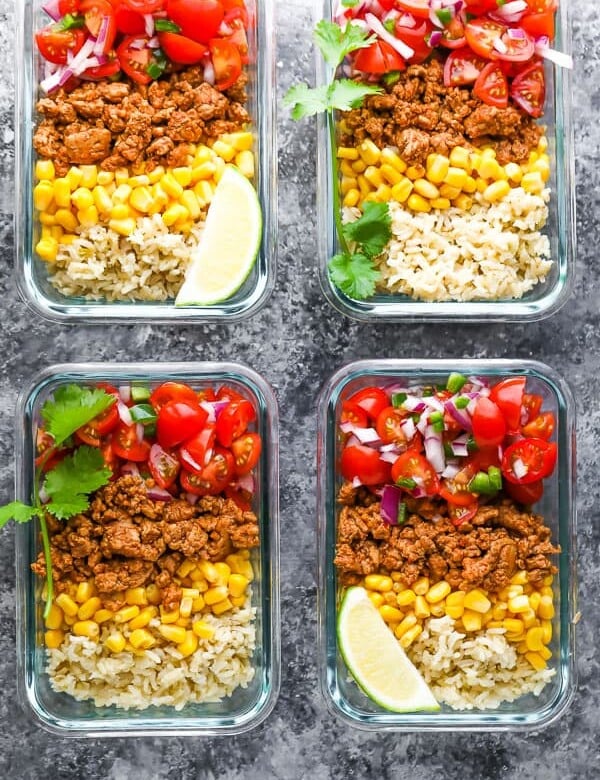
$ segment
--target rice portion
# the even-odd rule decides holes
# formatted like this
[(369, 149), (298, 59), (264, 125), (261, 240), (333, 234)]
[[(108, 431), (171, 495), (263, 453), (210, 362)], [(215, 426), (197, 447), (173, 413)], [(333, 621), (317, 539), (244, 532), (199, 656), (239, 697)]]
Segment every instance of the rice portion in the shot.
[(425, 301), (458, 301), (512, 299), (520, 298), (537, 284), (544, 281), (551, 267), (549, 239), (539, 232), (547, 222), (550, 191), (546, 189), (539, 195), (529, 194), (521, 187), (515, 187), (501, 202), (490, 204), (484, 201), (481, 193), (474, 193), (474, 205), (469, 212), (453, 207), (443, 210), (435, 209), (428, 213), (413, 213), (394, 201), (389, 202), (392, 225), (392, 238), (385, 251), (375, 263), (383, 276), (378, 287), (384, 291), (404, 294)]
[(174, 298), (183, 283), (192, 252), (199, 244), (204, 222), (197, 222), (188, 235), (169, 230), (158, 213), (150, 217), (140, 217), (136, 220), (137, 226), (133, 233), (126, 237), (100, 224), (81, 229), (76, 239), (70, 244), (60, 244), (56, 262), (53, 266), (53, 272), (49, 279), (52, 285), (63, 295), (83, 297), (92, 300), (103, 299), (109, 301), (125, 300), (162, 301)]
[[(167, 643), (136, 653), (129, 651), (114, 654), (104, 646), (104, 640), (115, 630), (128, 634), (126, 626), (112, 622), (103, 623), (99, 642), (69, 633), (59, 648), (48, 650), (47, 670), (53, 690), (66, 693), (78, 700), (92, 699), (97, 707), (115, 705), (123, 709), (144, 709), (150, 706), (168, 705), (180, 710), (189, 703), (217, 702), (231, 695), (237, 687), (247, 687), (255, 673), (252, 661), (256, 632), (254, 622), (256, 609), (251, 607), (249, 597), (245, 606), (220, 616), (205, 614), (201, 619), (216, 629), (212, 639), (199, 639), (198, 649), (184, 659), (174, 645)], [(160, 621), (156, 619), (150, 626), (156, 627)]]
[(523, 655), (518, 654), (504, 636), (505, 628), (486, 629), (470, 637), (455, 630), (455, 620), (448, 616), (440, 618), (431, 618), (425, 622), (423, 631), (407, 650), (408, 655), (430, 687), (436, 699), (454, 709), (466, 710), (477, 709), (495, 709), (503, 702), (510, 702), (530, 692), (537, 696), (556, 673), (554, 669), (535, 670)]

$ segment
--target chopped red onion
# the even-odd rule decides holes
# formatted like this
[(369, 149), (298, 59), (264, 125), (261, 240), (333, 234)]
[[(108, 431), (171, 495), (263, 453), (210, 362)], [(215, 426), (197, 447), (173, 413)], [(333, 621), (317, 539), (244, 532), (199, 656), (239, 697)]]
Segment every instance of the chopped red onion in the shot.
[(43, 80), (40, 84), (41, 89), (47, 94), (52, 92), (61, 87), (73, 76), (75, 75), (72, 69), (68, 66), (60, 66), (53, 73)]
[(205, 82), (211, 85), (215, 85), (215, 73), (214, 68), (209, 58), (203, 62), (203, 77)]
[(131, 385), (120, 385), (118, 388), (119, 396), (120, 400), (125, 404), (128, 404), (131, 400)]
[[(499, 17), (505, 21), (507, 21), (509, 17), (517, 16), (520, 18), (528, 8), (528, 6), (525, 0), (511, 0), (495, 9), (494, 10), (493, 15)], [(512, 17), (509, 21), (513, 21)]]
[(136, 423), (136, 438), (139, 444), (140, 443), (144, 440), (144, 427), (142, 423)]
[(231, 402), (228, 400), (223, 400), (219, 401), (212, 402), (212, 404), (217, 420), (221, 413), (226, 407), (230, 405)]
[(429, 40), (429, 47), (434, 48), (440, 45), (443, 37), (443, 34), (441, 30), (435, 30), (431, 32)]
[(60, 20), (62, 16), (59, 7), (59, 0), (50, 0), (42, 6), (42, 10), (56, 22)]
[(147, 496), (151, 499), (155, 501), (170, 501), (174, 498), (168, 491), (161, 488), (157, 486), (148, 488), (147, 492)]
[(528, 468), (521, 458), (517, 458), (512, 461), (512, 468), (515, 475), (517, 479), (521, 479), (528, 474)]
[(351, 484), (352, 484), (352, 487), (357, 488), (363, 485), (361, 481), (358, 477), (354, 477)]
[(467, 443), (465, 442), (458, 442), (458, 440), (454, 440), (450, 445), (453, 455), (457, 457), (466, 457), (469, 455)]
[(381, 460), (387, 463), (393, 464), (398, 458), (398, 452), (386, 451), (384, 452), (380, 452), (380, 460)]
[(155, 27), (153, 15), (151, 14), (143, 14), (144, 24), (146, 34), (149, 38), (153, 36)]
[(199, 405), (206, 411), (208, 415), (207, 422), (212, 423), (216, 422), (216, 415), (214, 407), (212, 402), (202, 401)]
[(381, 39), (385, 41), (398, 53), (405, 59), (409, 59), (415, 54), (414, 50), (399, 39), (389, 33), (378, 18), (370, 13), (365, 14), (365, 20), (369, 28), (378, 35)]
[(401, 450), (396, 442), (390, 442), (392, 443), (383, 444), (380, 448), (380, 452), (384, 453), (386, 452), (390, 452), (394, 453), (399, 454)]
[(208, 448), (205, 453), (204, 460), (204, 466), (208, 465), (213, 455), (213, 448)]
[(127, 426), (133, 426), (133, 420), (129, 408), (121, 400), (117, 400), (117, 408), (121, 421)]
[(410, 491), (412, 496), (417, 499), (426, 497), (427, 494), (424, 488), (417, 486)]
[(96, 40), (90, 37), (84, 43), (82, 47), (76, 55), (70, 60), (69, 65), (75, 75), (79, 75), (81, 73), (88, 67), (87, 60), (92, 54)]
[(428, 426), (428, 421), (426, 417), (425, 416), (421, 416), (421, 417), (417, 423), (416, 422), (416, 427), (419, 432), (424, 435), (426, 430)]
[(499, 36), (494, 39), (493, 44), (495, 50), (502, 54), (506, 54), (508, 50), (507, 46)]
[(44, 504), (48, 502), (50, 498), (43, 484), (39, 487), (38, 495), (40, 502), (40, 503)]
[(114, 17), (106, 15), (104, 15), (101, 20), (101, 21), (97, 37), (94, 44), (93, 51), (94, 55), (104, 54), (106, 48), (107, 36), (110, 24)]
[(444, 408), (443, 402), (433, 396), (423, 397), (423, 401), (425, 405), (437, 411), (443, 412)]
[(137, 463), (131, 461), (127, 461), (121, 466), (120, 471), (122, 475), (129, 475), (133, 476), (138, 477), (140, 476), (140, 472)]
[(422, 399), (416, 396), (412, 395), (408, 395), (402, 404), (402, 408), (412, 412), (419, 413), (425, 410), (426, 406)]
[(385, 485), (383, 489), (381, 500), (380, 511), (381, 517), (384, 523), (388, 525), (398, 525), (398, 517), (399, 505), (402, 499), (402, 490), (398, 487), (394, 485)]
[(233, 485), (238, 487), (250, 493), (254, 493), (255, 489), (255, 480), (253, 474), (247, 474), (239, 477)]
[(377, 431), (373, 428), (365, 428), (355, 427), (354, 431), (354, 435), (358, 438), (361, 444), (377, 444), (382, 442)]
[(226, 37), (232, 35), (233, 29), (224, 21), (222, 21), (218, 29), (218, 34), (222, 37)]
[[(444, 403), (444, 408), (461, 427), (470, 432), (472, 429), (472, 425), (471, 418), (466, 409), (458, 409), (452, 399), (450, 399)], [(473, 404), (476, 402), (471, 401), (469, 405)]]
[(148, 48), (150, 48), (155, 49), (160, 47), (160, 42), (157, 36), (153, 35), (148, 41), (147, 44)]
[(437, 473), (443, 472), (445, 468), (445, 456), (443, 444), (442, 435), (434, 430), (433, 426), (428, 426), (425, 435), (425, 454), (428, 461)]
[(196, 504), (199, 498), (199, 496), (195, 494), (188, 492), (184, 494), (185, 501), (186, 500), (189, 504), (194, 505)]
[(507, 32), (508, 37), (512, 40), (526, 40), (527, 36), (525, 32), (522, 28), (514, 28), (510, 27)]
[(403, 27), (410, 28), (414, 28), (418, 25), (413, 15), (409, 13), (403, 13), (399, 18), (398, 25)]
[(450, 479), (454, 479), (461, 470), (460, 466), (455, 463), (447, 463), (445, 468), (441, 475), (443, 478)]
[(132, 41), (128, 44), (129, 48), (137, 50), (141, 50), (142, 49), (146, 46), (146, 41), (143, 39), (139, 39), (139, 38)]
[(346, 434), (352, 433), (354, 430), (355, 425), (351, 422), (347, 421), (340, 424), (340, 428), (343, 433)]
[(401, 424), (401, 428), (408, 441), (411, 440), (415, 435), (416, 431), (416, 427), (414, 421), (410, 418), (406, 418)]
[(399, 18), (401, 14), (400, 13), (397, 9), (393, 8), (387, 12), (383, 17), (383, 21), (386, 22), (390, 20), (395, 20)]
[[(535, 45), (535, 50), (538, 55), (553, 62), (559, 66), (569, 69), (573, 69), (573, 61), (572, 56), (551, 48), (550, 49), (548, 37), (544, 36), (537, 39)], [(544, 39), (547, 43), (543, 43)]]
[(346, 443), (346, 447), (360, 445), (360, 442), (358, 438), (353, 434), (352, 434)]

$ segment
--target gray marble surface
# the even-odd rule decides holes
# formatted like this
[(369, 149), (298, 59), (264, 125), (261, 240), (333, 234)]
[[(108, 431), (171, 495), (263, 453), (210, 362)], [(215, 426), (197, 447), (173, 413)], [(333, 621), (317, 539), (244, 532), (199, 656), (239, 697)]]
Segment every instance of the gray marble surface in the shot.
[[(237, 738), (193, 739), (65, 740), (50, 736), (33, 724), (17, 704), (15, 687), (14, 548), (11, 530), (2, 533), (0, 549), (0, 778), (15, 780), (105, 778), (112, 780), (185, 780), (211, 778), (282, 778), (367, 778), (549, 780), (600, 777), (599, 714), (600, 677), (597, 650), (600, 603), (596, 493), (600, 468), (600, 392), (596, 386), (600, 373), (599, 318), (600, 274), (597, 268), (600, 137), (600, 17), (596, 0), (571, 1), (576, 69), (573, 96), (576, 140), (578, 261), (575, 291), (566, 306), (548, 322), (523, 325), (452, 326), (370, 325), (352, 323), (333, 311), (322, 297), (315, 272), (314, 124), (293, 125), (282, 110), (279, 121), (279, 253), (277, 287), (266, 308), (255, 318), (232, 326), (63, 326), (40, 322), (17, 297), (12, 268), (13, 232), (13, 3), (0, 0), (0, 285), (2, 332), (0, 367), (0, 501), (10, 500), (13, 493), (13, 412), (18, 389), (41, 367), (60, 361), (169, 359), (174, 360), (239, 359), (261, 372), (274, 385), (281, 404), (282, 651), (283, 655), (281, 695), (273, 713), (259, 729)], [(315, 542), (315, 397), (332, 369), (358, 357), (534, 357), (546, 362), (569, 378), (578, 403), (578, 483), (580, 608), (584, 614), (578, 628), (579, 689), (568, 713), (552, 727), (533, 734), (365, 734), (342, 725), (328, 714), (318, 689), (315, 660), (316, 631)], [(299, 75), (311, 80), (312, 56), (310, 50), (311, 9), (301, 0), (279, 4), (277, 72), (280, 96)]]

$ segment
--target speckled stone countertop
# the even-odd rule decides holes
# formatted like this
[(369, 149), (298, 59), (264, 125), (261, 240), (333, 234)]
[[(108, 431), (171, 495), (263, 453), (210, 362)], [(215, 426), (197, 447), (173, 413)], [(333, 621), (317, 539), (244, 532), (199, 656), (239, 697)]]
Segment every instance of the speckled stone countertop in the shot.
[[(279, 252), (277, 286), (267, 306), (256, 317), (232, 326), (64, 326), (41, 322), (18, 298), (13, 277), (13, 53), (14, 7), (8, 0), (0, 0), (0, 281), (3, 356), (0, 362), (0, 501), (13, 498), (13, 412), (18, 391), (38, 369), (55, 362), (91, 360), (149, 360), (168, 356), (170, 360), (238, 359), (252, 366), (273, 383), (281, 406), (281, 507), (282, 691), (272, 715), (254, 731), (236, 738), (67, 740), (48, 735), (29, 719), (16, 700), (14, 543), (11, 530), (3, 531), (0, 549), (0, 778), (10, 780), (104, 778), (118, 780), (264, 779), (386, 778), (486, 780), (561, 780), (600, 777), (600, 678), (597, 648), (600, 608), (596, 493), (600, 468), (600, 391), (596, 385), (600, 376), (598, 236), (600, 133), (600, 17), (596, 0), (571, 1), (576, 69), (573, 98), (576, 145), (578, 258), (576, 286), (570, 301), (549, 321), (531, 324), (459, 326), (367, 325), (351, 322), (332, 310), (323, 297), (315, 274), (315, 125), (307, 121), (299, 129), (281, 110), (279, 122)], [(581, 621), (578, 627), (578, 691), (568, 712), (554, 726), (533, 734), (367, 734), (349, 728), (329, 716), (318, 688), (316, 667), (315, 504), (315, 397), (332, 370), (355, 358), (396, 357), (512, 357), (541, 359), (568, 377), (578, 402), (578, 542)], [(311, 9), (300, 0), (279, 5), (277, 70), (280, 96), (299, 75), (312, 80)]]

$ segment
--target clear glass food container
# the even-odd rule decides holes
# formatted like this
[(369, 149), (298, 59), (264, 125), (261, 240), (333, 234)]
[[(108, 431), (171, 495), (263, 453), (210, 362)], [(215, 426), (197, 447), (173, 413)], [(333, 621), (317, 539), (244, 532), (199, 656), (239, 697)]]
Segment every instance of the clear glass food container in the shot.
[[(573, 283), (575, 256), (575, 206), (573, 136), (571, 112), (571, 71), (546, 64), (545, 114), (538, 122), (545, 125), (552, 173), (547, 185), (551, 190), (548, 221), (542, 232), (549, 237), (552, 267), (544, 282), (537, 284), (520, 299), (504, 299), (492, 301), (448, 301), (432, 302), (422, 301), (400, 294), (378, 292), (367, 300), (359, 300), (348, 297), (331, 282), (327, 268), (328, 261), (339, 249), (334, 223), (330, 128), (323, 114), (318, 119), (317, 168), (318, 270), (322, 289), (329, 302), (342, 313), (354, 319), (366, 321), (532, 321), (542, 319), (556, 312), (567, 300)], [(553, 47), (568, 54), (571, 49), (568, 1), (562, 0), (556, 15), (556, 34)], [(327, 83), (332, 77), (331, 70), (317, 52), (317, 84)], [(333, 2), (325, 0), (322, 9), (323, 18), (331, 20)]]
[[(321, 688), (330, 711), (357, 728), (374, 731), (475, 730), (513, 730), (537, 728), (548, 725), (565, 711), (575, 691), (576, 559), (575, 546), (575, 403), (567, 384), (554, 370), (539, 362), (514, 360), (365, 360), (346, 365), (333, 375), (321, 392), (318, 413), (318, 485), (319, 657)], [(510, 376), (527, 377), (526, 391), (543, 397), (543, 410), (553, 412), (556, 418), (555, 439), (558, 445), (558, 462), (553, 474), (544, 481), (544, 495), (532, 511), (543, 516), (552, 533), (552, 541), (561, 547), (561, 553), (552, 558), (559, 570), (553, 581), (555, 609), (550, 665), (557, 670), (538, 697), (529, 694), (490, 710), (454, 710), (443, 704), (439, 712), (398, 714), (381, 708), (365, 695), (350, 676), (340, 653), (336, 631), (336, 615), (341, 591), (334, 564), (337, 515), (340, 509), (335, 499), (343, 480), (339, 471), (340, 443), (337, 433), (343, 401), (361, 388), (372, 385), (384, 386), (400, 382), (409, 386), (444, 383), (453, 370), (467, 376), (488, 377), (491, 381)]]
[(59, 387), (68, 383), (94, 384), (102, 380), (114, 385), (136, 381), (156, 386), (165, 381), (181, 381), (198, 389), (226, 384), (250, 400), (257, 411), (256, 431), (262, 436), (263, 448), (255, 473), (257, 485), (253, 501), (260, 528), (260, 546), (252, 551), (251, 559), (255, 573), (252, 589), (252, 606), (256, 608), (256, 646), (252, 659), (255, 675), (246, 688), (240, 687), (219, 703), (190, 704), (178, 711), (171, 707), (154, 706), (138, 711), (111, 707), (96, 707), (92, 701), (80, 701), (52, 689), (45, 669), (44, 630), (41, 595), (42, 580), (31, 572), (30, 565), (41, 549), (38, 521), (16, 526), (16, 594), (18, 691), (20, 701), (42, 727), (61, 736), (94, 737), (149, 735), (224, 735), (244, 732), (261, 723), (273, 709), (278, 695), (280, 674), (278, 463), (278, 413), (276, 397), (268, 383), (254, 371), (240, 363), (207, 363), (66, 364), (49, 367), (36, 375), (19, 396), (16, 420), (16, 498), (26, 502), (30, 500), (34, 476), (35, 432), (42, 404)]
[(249, 64), (244, 67), (248, 75), (248, 108), (252, 125), (256, 174), (253, 183), (257, 190), (262, 210), (263, 224), (262, 242), (256, 262), (247, 279), (231, 298), (215, 305), (174, 307), (172, 300), (161, 302), (88, 300), (82, 297), (68, 297), (57, 291), (48, 281), (47, 264), (36, 256), (34, 248), (39, 238), (40, 224), (32, 202), (36, 154), (32, 142), (36, 121), (35, 105), (40, 96), (38, 86), (42, 69), (42, 59), (34, 42), (34, 33), (51, 21), (42, 10), (43, 0), (34, 0), (18, 4), (15, 38), (17, 69), (15, 79), (15, 126), (16, 138), (15, 181), (16, 205), (15, 271), (17, 287), (22, 297), (38, 314), (49, 320), (72, 321), (155, 321), (190, 322), (222, 320), (237, 321), (255, 313), (265, 304), (274, 285), (275, 277), (277, 223), (277, 153), (275, 114), (275, 21), (273, 0), (245, 0), (251, 22), (248, 30)]

